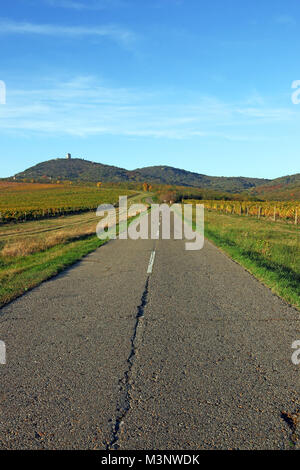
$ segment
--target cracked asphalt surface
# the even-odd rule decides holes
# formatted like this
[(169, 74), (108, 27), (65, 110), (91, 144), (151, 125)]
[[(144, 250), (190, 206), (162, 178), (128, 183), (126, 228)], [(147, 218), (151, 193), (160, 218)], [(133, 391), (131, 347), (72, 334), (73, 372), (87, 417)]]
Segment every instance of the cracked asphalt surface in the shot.
[[(6, 342), (8, 364), (0, 366), (0, 449), (7, 449), (209, 449), (288, 449), (296, 447), (291, 441), (291, 430), (280, 414), (284, 412), (292, 413), (299, 408), (299, 367), (291, 363), (291, 344), (300, 337), (300, 313), (275, 295), (206, 240), (201, 251), (185, 251), (183, 240), (113, 240), (60, 275), (46, 282), (2, 309), (0, 313), (0, 339)], [(146, 274), (150, 256), (154, 249), (156, 254), (152, 274)]]

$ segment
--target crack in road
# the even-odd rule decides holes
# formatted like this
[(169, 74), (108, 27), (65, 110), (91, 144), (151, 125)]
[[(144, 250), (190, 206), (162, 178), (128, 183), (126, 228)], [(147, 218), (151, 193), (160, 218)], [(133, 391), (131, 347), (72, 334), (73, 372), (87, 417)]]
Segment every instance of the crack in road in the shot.
[(137, 349), (137, 345), (136, 344), (138, 328), (140, 324), (141, 319), (144, 315), (144, 311), (147, 304), (148, 293), (149, 279), (149, 275), (146, 281), (144, 290), (141, 299), (141, 301), (137, 308), (137, 312), (135, 324), (132, 337), (131, 338), (131, 348), (130, 353), (127, 360), (128, 367), (124, 374), (123, 378), (119, 380), (120, 391), (123, 392), (123, 405), (117, 407), (117, 416), (113, 427), (111, 440), (109, 442), (105, 442), (106, 450), (117, 449), (120, 447), (117, 443), (119, 439), (119, 434), (125, 418), (130, 409), (131, 405), (131, 397), (130, 392), (131, 388), (130, 379), (130, 375), (133, 365)]

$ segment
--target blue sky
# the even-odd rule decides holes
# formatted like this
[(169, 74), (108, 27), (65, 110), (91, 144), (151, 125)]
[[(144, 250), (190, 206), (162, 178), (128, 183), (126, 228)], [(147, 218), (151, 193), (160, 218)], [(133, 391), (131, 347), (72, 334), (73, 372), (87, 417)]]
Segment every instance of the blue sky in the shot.
[(132, 169), (138, 167), (163, 164), (211, 175), (273, 177), (300, 172), (300, 107), (291, 102), (292, 82), (300, 78), (299, 49), (300, 4), (298, 0), (135, 0), (17, 0), (10, 2), (0, 0), (0, 79), (6, 84), (6, 104), (0, 104), (0, 177), (10, 176), (38, 162), (62, 156), (67, 152), (82, 158)]

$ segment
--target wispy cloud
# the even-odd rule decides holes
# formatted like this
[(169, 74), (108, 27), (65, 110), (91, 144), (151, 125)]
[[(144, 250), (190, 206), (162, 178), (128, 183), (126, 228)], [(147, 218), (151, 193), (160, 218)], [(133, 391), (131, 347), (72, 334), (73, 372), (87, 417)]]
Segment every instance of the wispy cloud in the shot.
[(93, 135), (111, 135), (176, 139), (205, 138), (216, 138), (233, 141), (261, 140), (265, 138), (264, 131), (269, 124), (272, 128), (276, 123), (293, 122), (297, 113), (291, 109), (269, 106), (262, 101), (250, 104), (252, 97), (238, 103), (226, 103), (215, 97), (194, 97), (178, 102), (178, 93), (165, 91), (150, 92), (133, 89), (108, 87), (92, 76), (79, 76), (64, 82), (56, 80), (41, 82), (41, 88), (9, 90), (6, 106), (0, 107), (0, 132), (10, 132), (27, 134), (34, 133), (56, 135), (69, 135), (87, 137)]
[(135, 34), (131, 31), (122, 28), (116, 25), (103, 25), (95, 27), (59, 25), (49, 24), (39, 24), (27, 22), (17, 22), (4, 19), (0, 19), (0, 34), (31, 34), (36, 35), (59, 36), (70, 36), (74, 37), (91, 36), (109, 37), (116, 40), (126, 43), (132, 42), (135, 38)]

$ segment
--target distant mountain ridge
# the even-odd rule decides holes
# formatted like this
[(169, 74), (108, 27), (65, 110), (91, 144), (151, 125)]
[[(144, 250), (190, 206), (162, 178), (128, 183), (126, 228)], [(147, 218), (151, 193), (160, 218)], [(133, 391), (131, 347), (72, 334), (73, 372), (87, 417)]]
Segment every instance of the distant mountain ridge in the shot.
[(296, 200), (300, 201), (300, 173), (297, 174), (284, 176), (272, 180), (267, 183), (251, 189), (251, 194), (257, 197), (270, 200), (274, 199), (283, 200)]
[(267, 179), (240, 177), (221, 177), (209, 176), (188, 171), (168, 166), (153, 166), (137, 169), (132, 171), (117, 167), (89, 161), (77, 158), (71, 159), (64, 159), (60, 158), (43, 162), (15, 175), (15, 179), (39, 179), (64, 180), (92, 182), (100, 181), (105, 182), (142, 182), (146, 181), (151, 183), (177, 185), (204, 188), (233, 192), (241, 192), (258, 186), (267, 184), (271, 181)]

